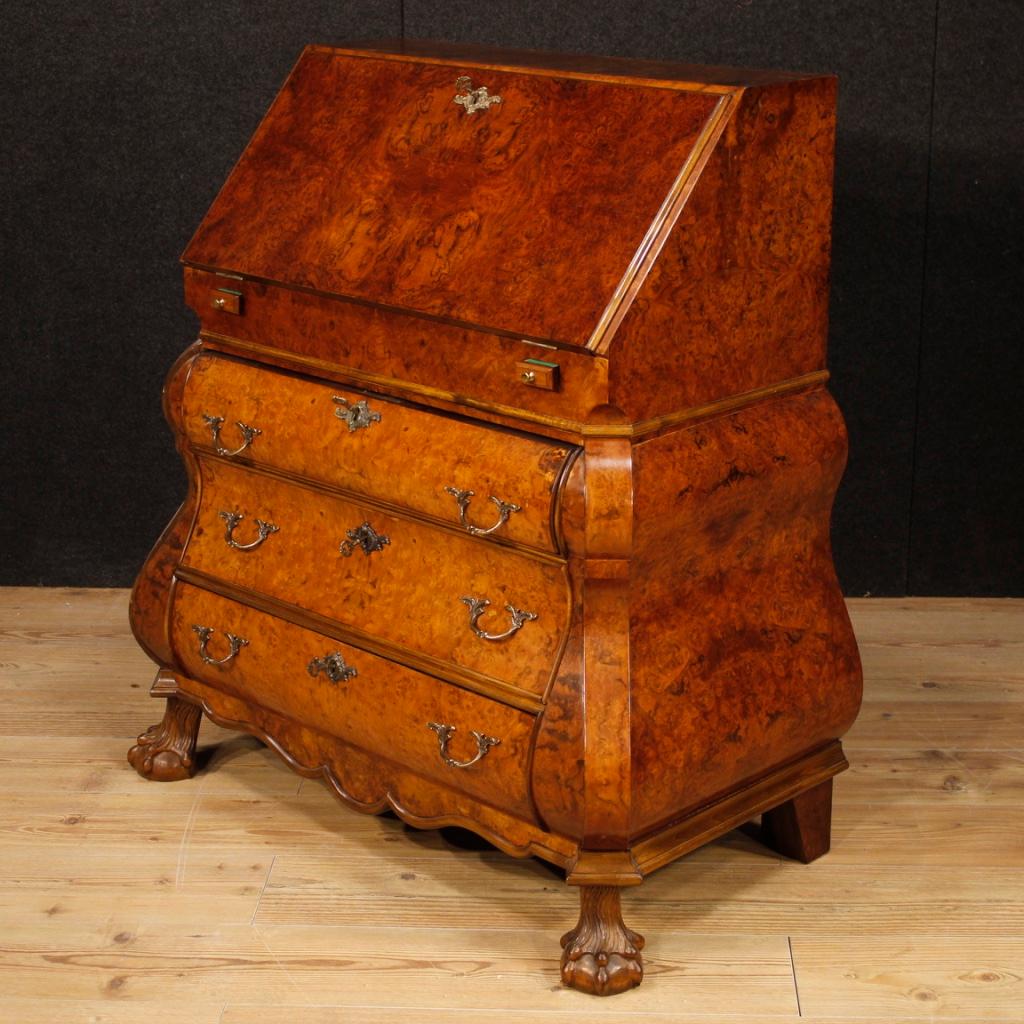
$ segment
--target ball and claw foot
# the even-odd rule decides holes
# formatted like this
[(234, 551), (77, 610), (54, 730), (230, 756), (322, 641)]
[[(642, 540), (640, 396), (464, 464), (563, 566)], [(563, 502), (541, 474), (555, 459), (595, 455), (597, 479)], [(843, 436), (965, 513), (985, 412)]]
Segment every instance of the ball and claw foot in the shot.
[(591, 994), (603, 996), (624, 992), (640, 984), (643, 977), (642, 951), (644, 938), (624, 926), (621, 916), (619, 887), (601, 886), (580, 886), (581, 908), (580, 919), (576, 927), (562, 937), (561, 977), (564, 985)]
[(147, 779), (155, 781), (175, 781), (191, 777), (195, 770), (195, 752), (202, 711), (198, 706), (175, 697), (168, 697), (163, 720), (138, 737), (137, 742), (128, 752), (127, 759), (140, 775)]

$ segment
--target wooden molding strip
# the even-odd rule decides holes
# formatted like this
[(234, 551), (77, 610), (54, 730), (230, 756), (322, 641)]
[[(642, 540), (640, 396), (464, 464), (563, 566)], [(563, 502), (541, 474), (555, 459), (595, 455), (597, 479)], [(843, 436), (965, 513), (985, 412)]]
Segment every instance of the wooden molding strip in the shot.
[(619, 283), (586, 344), (587, 349), (599, 355), (605, 355), (618, 328), (633, 302), (676, 223), (735, 107), (740, 92), (733, 92), (721, 97), (712, 110), (694, 145)]
[[(580, 70), (550, 66), (546, 67), (487, 60), (479, 57), (421, 53), (414, 51), (401, 51), (364, 49), (342, 45), (337, 47), (312, 44), (308, 48), (314, 51), (350, 57), (450, 66), (458, 68), (469, 67), (526, 75), (587, 80), (607, 84), (717, 94), (735, 91), (738, 87), (734, 85), (725, 85), (686, 80), (630, 75), (617, 75), (607, 72)], [(626, 63), (630, 58), (605, 58)], [(534, 57), (543, 55), (545, 51), (533, 51)]]
[(451, 404), (462, 410), (475, 409), (484, 413), (548, 427), (582, 438), (625, 437), (637, 440), (685, 424), (727, 413), (762, 400), (808, 389), (826, 383), (830, 372), (822, 369), (711, 402), (633, 423), (594, 424), (536, 413), (516, 407), (473, 399), (469, 396), (361, 370), (204, 330), (200, 338), (210, 349), (244, 357), (251, 354), (267, 359), (273, 364), (308, 372), (343, 385), (350, 384), (355, 387), (384, 388), (393, 393), (408, 396), (414, 401), (418, 397)]
[(646, 875), (742, 824), (758, 814), (771, 809), (845, 770), (849, 766), (837, 739), (796, 761), (777, 769), (746, 787), (732, 793), (694, 813), (689, 813), (684, 821), (667, 827), (631, 845), (631, 852), (641, 872)]
[(536, 336), (504, 328), (494, 327), (360, 297), (297, 284), (282, 280), (244, 272), (234, 269), (183, 258), (180, 263), (185, 267), (238, 281), (248, 281), (289, 291), (302, 293), (399, 315), (441, 324), (486, 335), (492, 335), (542, 346), (549, 349), (560, 349), (583, 354), (591, 354), (585, 347), (561, 340)]
[(370, 635), (317, 613), (299, 607), (245, 587), (225, 582), (200, 570), (178, 565), (175, 571), (175, 578), (270, 615), (412, 669), (472, 691), (499, 702), (533, 714), (539, 714), (544, 708), (543, 698), (498, 679)]
[(677, 426), (715, 418), (767, 399), (807, 390), (825, 384), (831, 376), (827, 370), (819, 370), (708, 403), (635, 423), (629, 436), (639, 440), (648, 436), (658, 434)]

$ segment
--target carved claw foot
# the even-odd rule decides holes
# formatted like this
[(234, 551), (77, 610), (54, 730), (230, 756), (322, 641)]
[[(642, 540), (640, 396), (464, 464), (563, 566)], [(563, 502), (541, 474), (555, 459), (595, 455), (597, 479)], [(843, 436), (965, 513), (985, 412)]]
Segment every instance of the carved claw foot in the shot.
[(127, 759), (140, 775), (154, 781), (174, 781), (191, 777), (195, 769), (195, 751), (202, 710), (196, 705), (172, 696), (167, 699), (163, 720), (138, 737), (137, 743), (128, 752)]
[(620, 888), (611, 886), (580, 886), (581, 909), (579, 922), (576, 927), (562, 937), (561, 977), (565, 985), (590, 994), (604, 996), (622, 992), (641, 984), (643, 973), (641, 950), (645, 942), (642, 936), (625, 927), (621, 917)]

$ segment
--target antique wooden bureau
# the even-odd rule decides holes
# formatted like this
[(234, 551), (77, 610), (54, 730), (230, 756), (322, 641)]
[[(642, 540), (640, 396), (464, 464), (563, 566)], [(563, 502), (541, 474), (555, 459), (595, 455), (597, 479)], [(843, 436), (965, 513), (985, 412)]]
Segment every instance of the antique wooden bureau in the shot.
[(832, 777), (846, 766), (839, 741), (860, 707), (859, 657), (831, 562), (828, 516), (847, 453), (843, 422), (824, 384), (836, 82), (834, 78), (410, 44), (354, 49), (307, 48), (184, 254), (186, 300), (201, 319), (200, 337), (170, 371), (164, 407), (189, 472), (190, 494), (143, 567), (131, 601), (135, 635), (160, 668), (151, 694), (166, 700), (164, 719), (141, 736), (128, 758), (144, 777), (166, 781), (191, 775), (200, 715), (262, 737), (300, 774), (323, 777), (348, 806), (374, 813), (390, 808), (414, 826), (465, 825), (513, 856), (537, 855), (562, 867), (581, 894), (580, 922), (562, 939), (564, 983), (605, 995), (640, 983), (642, 938), (622, 924), (620, 888), (759, 814), (766, 843), (806, 862), (828, 850)]

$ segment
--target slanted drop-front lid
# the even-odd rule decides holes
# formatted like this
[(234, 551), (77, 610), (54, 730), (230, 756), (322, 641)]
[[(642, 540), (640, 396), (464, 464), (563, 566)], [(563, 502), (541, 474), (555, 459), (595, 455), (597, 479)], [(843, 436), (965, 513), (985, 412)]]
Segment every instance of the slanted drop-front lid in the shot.
[(546, 71), (523, 71), (312, 48), (305, 51), (185, 252), (184, 262), (531, 338), (585, 347), (643, 246), (663, 206), (678, 185), (722, 95), (693, 87), (592, 79)]

